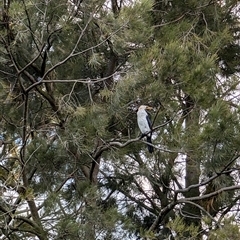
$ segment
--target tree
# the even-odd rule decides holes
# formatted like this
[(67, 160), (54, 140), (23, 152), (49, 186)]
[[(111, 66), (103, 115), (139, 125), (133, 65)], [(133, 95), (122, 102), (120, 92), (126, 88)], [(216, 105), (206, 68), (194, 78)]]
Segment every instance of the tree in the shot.
[[(1, 172), (1, 183), (6, 194), (2, 197), (3, 204), (1, 210), (2, 214), (1, 227), (2, 234), (7, 238), (26, 239), (35, 236), (41, 239), (55, 238), (60, 239), (93, 238), (97, 233), (102, 234), (102, 228), (107, 232), (114, 227), (110, 215), (115, 209), (106, 210), (104, 214), (109, 216), (105, 219), (99, 218), (95, 226), (93, 222), (96, 213), (98, 215), (102, 212), (96, 200), (97, 196), (96, 187), (90, 188), (91, 184), (96, 185), (96, 177), (98, 170), (98, 152), (92, 153), (100, 140), (98, 136), (104, 128), (98, 128), (99, 122), (92, 117), (99, 113), (104, 108), (93, 103), (102, 99), (97, 95), (107, 84), (110, 88), (117, 60), (112, 48), (110, 40), (98, 23), (100, 16), (107, 11), (103, 1), (97, 1), (90, 3), (59, 1), (6, 1), (4, 5), (1, 35), (1, 48), (3, 56), (1, 62), (2, 96), (2, 130), (3, 146)], [(122, 64), (120, 59), (117, 64)]]
[[(2, 53), (0, 65), (2, 110), (1, 111), (2, 147), (0, 171), (2, 194), (0, 206), (1, 217), (0, 224), (1, 233), (7, 239), (107, 239), (132, 238), (163, 239), (171, 236), (177, 239), (197, 239), (207, 235), (211, 239), (224, 236), (224, 229), (233, 229), (233, 238), (240, 236), (234, 225), (238, 223), (236, 218), (230, 218), (238, 215), (239, 187), (238, 167), (240, 130), (237, 87), (239, 79), (239, 19), (235, 11), (240, 6), (237, 1), (220, 2), (210, 1), (110, 1), (98, 0), (90, 1), (36, 1), (5, 1), (2, 12), (0, 49)], [(137, 128), (135, 109), (142, 103), (152, 105), (156, 110), (153, 114), (155, 154), (149, 154)]]
[[(115, 174), (119, 175), (119, 180), (114, 182), (114, 186), (128, 198), (136, 203), (136, 207), (129, 208), (129, 214), (139, 227), (139, 233), (141, 228), (156, 232), (160, 235), (159, 239), (169, 235), (177, 215), (182, 217), (183, 221), (180, 238), (200, 238), (203, 234), (208, 235), (210, 230), (220, 223), (213, 218), (218, 214), (221, 218), (234, 209), (234, 205), (239, 198), (237, 192), (232, 191), (239, 188), (238, 179), (235, 174), (239, 152), (238, 146), (239, 132), (238, 106), (234, 100), (237, 95), (235, 91), (239, 79), (237, 74), (239, 67), (235, 60), (239, 57), (238, 32), (237, 20), (234, 11), (238, 7), (234, 1), (224, 5), (215, 2), (203, 1), (173, 1), (169, 2), (155, 1), (152, 13), (152, 22), (153, 32), (148, 41), (130, 60), (134, 66), (134, 74), (130, 73), (117, 87), (117, 93), (121, 93), (122, 105), (130, 103), (132, 98), (136, 99), (140, 98), (142, 102), (151, 104), (158, 109), (155, 115), (155, 130), (157, 134), (155, 143), (160, 151), (152, 157), (136, 150), (133, 154), (131, 149), (124, 160), (127, 167), (122, 171), (123, 156), (119, 156), (119, 165), (115, 164)], [(203, 215), (211, 220), (207, 227), (203, 228)], [(232, 61), (225, 55), (226, 51), (230, 53)], [(141, 216), (144, 211), (148, 212), (145, 217)], [(124, 186), (119, 190), (119, 181)], [(185, 184), (181, 183), (185, 175)], [(141, 209), (141, 213), (137, 214), (137, 209)], [(116, 94), (117, 99), (121, 98)], [(127, 172), (126, 176), (123, 171)]]

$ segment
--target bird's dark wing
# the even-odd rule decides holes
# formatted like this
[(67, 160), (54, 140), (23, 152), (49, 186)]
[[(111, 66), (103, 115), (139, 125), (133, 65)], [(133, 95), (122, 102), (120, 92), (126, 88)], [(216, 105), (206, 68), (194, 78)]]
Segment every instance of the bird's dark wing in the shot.
[(149, 113), (146, 117), (148, 124), (150, 128), (151, 130), (152, 128), (152, 122), (150, 118), (150, 117)]
[(147, 142), (150, 143), (150, 144), (147, 144), (148, 149), (149, 153), (153, 153), (154, 152), (154, 148), (151, 144), (152, 144), (151, 136), (147, 136)]

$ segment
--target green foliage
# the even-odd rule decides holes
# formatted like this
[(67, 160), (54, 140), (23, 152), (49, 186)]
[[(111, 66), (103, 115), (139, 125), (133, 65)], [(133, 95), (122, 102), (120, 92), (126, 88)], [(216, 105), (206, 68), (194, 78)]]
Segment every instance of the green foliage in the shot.
[(209, 240), (217, 240), (217, 239), (221, 240), (228, 239), (235, 240), (239, 239), (240, 234), (239, 229), (239, 227), (235, 224), (233, 222), (233, 218), (229, 217), (231, 218), (226, 218), (222, 225), (221, 224), (221, 228), (214, 230), (210, 231)]
[(178, 216), (173, 220), (168, 223), (168, 225), (169, 229), (176, 234), (175, 240), (182, 239), (189, 239), (185, 234), (187, 231), (190, 234), (191, 238), (196, 239), (198, 237), (199, 233), (199, 229), (193, 224), (189, 226), (187, 226), (184, 222), (183, 218), (182, 218), (179, 216)]
[(240, 130), (238, 117), (239, 119), (238, 111), (231, 111), (228, 106), (226, 102), (220, 100), (211, 108), (206, 118), (206, 122), (203, 126), (203, 130), (201, 136), (203, 141), (208, 143), (207, 144), (204, 149), (206, 156), (206, 162), (208, 167), (208, 171), (215, 169), (215, 171), (225, 165), (226, 166), (235, 156), (236, 151), (238, 151), (239, 145), (239, 138)]
[[(87, 1), (53, 1), (28, 0), (24, 1), (6, 1), (1, 12), (0, 65), (1, 140), (0, 169), (0, 233), (8, 239), (46, 239), (47, 234), (50, 239), (135, 239), (139, 238), (164, 239), (175, 235), (175, 239), (198, 239), (205, 237), (212, 239), (226, 239), (226, 230), (232, 239), (237, 239), (239, 222), (237, 208), (238, 203), (240, 127), (237, 89), (239, 84), (239, 17), (233, 12), (238, 6), (236, 1), (228, 1), (224, 4), (207, 0), (175, 1), (146, 0), (134, 1), (101, 0)], [(154, 109), (151, 113), (154, 122), (153, 141), (156, 151), (152, 154), (147, 152), (145, 138), (137, 139), (139, 135), (136, 118), (136, 109), (141, 104), (151, 105)], [(180, 205), (177, 200), (187, 198), (187, 202)], [(214, 228), (217, 220), (222, 227)], [(235, 217), (228, 220), (228, 214)]]
[[(148, 43), (152, 36), (152, 28), (150, 25), (151, 17), (150, 12), (153, 4), (153, 0), (148, 0), (144, 1), (136, 1), (136, 3), (122, 9), (117, 19), (112, 18), (112, 19), (116, 33), (111, 36), (111, 38), (114, 43), (114, 49), (117, 53), (122, 54), (126, 52), (134, 50), (136, 48), (142, 48)], [(106, 31), (109, 32), (109, 28), (106, 27)]]
[(101, 205), (97, 205), (95, 200), (97, 199), (96, 188), (92, 187), (88, 185), (83, 189), (81, 186), (77, 191), (83, 190), (83, 192), (78, 192), (83, 195), (78, 195), (78, 199), (86, 199), (88, 204), (83, 204), (79, 208), (79, 212), (81, 212), (81, 215), (75, 214), (74, 212), (66, 214), (62, 218), (58, 223), (57, 228), (59, 228), (58, 235), (59, 239), (67, 234), (69, 239), (80, 238), (92, 238), (96, 233), (96, 236), (106, 236), (114, 232), (115, 226), (116, 228), (116, 223), (119, 219), (119, 215), (117, 211), (114, 207), (104, 208), (103, 209)]

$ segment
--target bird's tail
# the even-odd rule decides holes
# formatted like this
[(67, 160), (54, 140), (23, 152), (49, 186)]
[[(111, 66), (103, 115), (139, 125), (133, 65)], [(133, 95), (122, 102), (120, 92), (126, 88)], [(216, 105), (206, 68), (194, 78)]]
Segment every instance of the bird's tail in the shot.
[[(149, 153), (153, 153), (154, 151), (154, 150), (153, 146), (148, 144), (147, 146), (148, 148)], [(147, 136), (147, 142), (151, 144), (152, 144), (151, 137), (152, 136)]]

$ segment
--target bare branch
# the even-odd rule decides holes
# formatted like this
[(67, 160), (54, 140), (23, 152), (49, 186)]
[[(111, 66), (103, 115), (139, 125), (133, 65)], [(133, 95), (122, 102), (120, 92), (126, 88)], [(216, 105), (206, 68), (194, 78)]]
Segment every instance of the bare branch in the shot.
[[(27, 88), (26, 91), (30, 91), (32, 89), (36, 86), (41, 84), (42, 82), (43, 84), (43, 79), (51, 72), (55, 69), (63, 64), (73, 57), (80, 55), (86, 52), (102, 45), (103, 44), (115, 34), (123, 28), (127, 23), (117, 30), (111, 34), (105, 39), (99, 43), (94, 46), (88, 48), (82, 51), (78, 52), (75, 53), (75, 51), (83, 35), (83, 34), (86, 30), (92, 18), (89, 18), (89, 19), (83, 30), (78, 39), (75, 45), (75, 46), (70, 54), (64, 59), (56, 64), (47, 71), (46, 72), (40, 81), (37, 82)], [(106, 79), (109, 79), (110, 76), (107, 76)], [(76, 80), (72, 80), (70, 81), (74, 81)], [(56, 79), (55, 82), (57, 81)], [(62, 81), (61, 79), (60, 81)], [(48, 82), (47, 80), (46, 82)]]
[(222, 188), (208, 194), (200, 196), (185, 198), (180, 199), (176, 202), (179, 203), (181, 203), (185, 201), (197, 201), (202, 200), (213, 197), (220, 194), (221, 193), (227, 191), (231, 191), (235, 190), (240, 189), (240, 185), (233, 185), (235, 186), (226, 187)]
[(223, 174), (229, 173), (229, 171), (231, 172), (232, 170), (225, 170), (239, 157), (238, 155), (234, 158), (225, 166), (224, 167), (219, 173), (217, 173), (211, 177), (204, 181), (198, 184), (193, 184), (186, 188), (177, 190), (176, 193), (176, 194), (180, 193), (184, 193), (189, 191), (194, 188), (199, 188), (197, 187), (203, 186), (207, 184), (212, 181), (218, 177)]
[(187, 203), (193, 205), (197, 207), (209, 217), (212, 221), (216, 223), (219, 228), (221, 228), (221, 226), (218, 221), (215, 220), (214, 217), (212, 217), (210, 213), (206, 211), (203, 207), (196, 203), (191, 201), (185, 200), (184, 199), (184, 203)]

